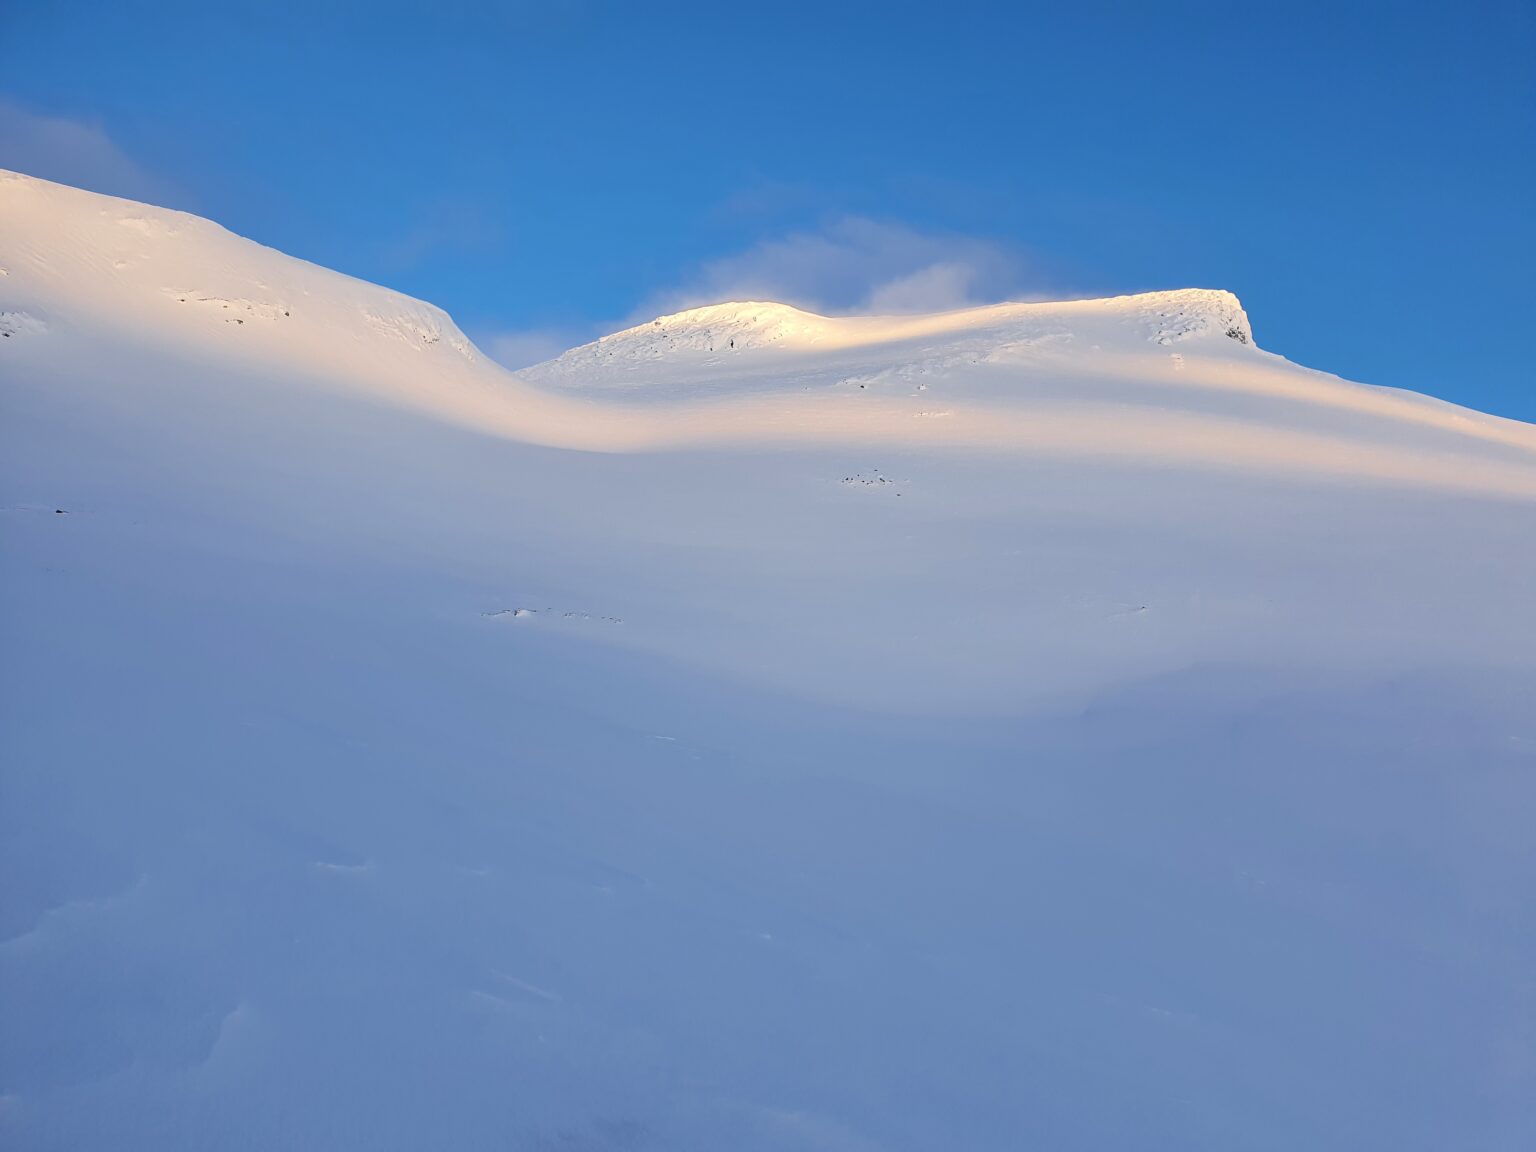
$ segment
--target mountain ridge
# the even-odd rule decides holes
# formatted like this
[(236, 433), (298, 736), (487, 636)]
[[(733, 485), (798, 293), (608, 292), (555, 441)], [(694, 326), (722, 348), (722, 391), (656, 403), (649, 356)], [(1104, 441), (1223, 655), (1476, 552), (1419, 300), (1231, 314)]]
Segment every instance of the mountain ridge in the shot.
[(774, 301), (725, 301), (667, 314), (601, 337), (522, 372), (539, 378), (625, 360), (656, 360), (682, 353), (746, 352), (769, 348), (842, 348), (896, 343), (917, 338), (990, 332), (999, 343), (1019, 338), (1035, 322), (1071, 328), (1071, 321), (1117, 319), (1147, 328), (1148, 338), (1164, 346), (1217, 332), (1247, 345), (1252, 342), (1252, 327), (1238, 298), (1227, 290), (1177, 289), (1107, 297), (995, 303), (929, 313), (825, 315)]
[(1139, 460), (1164, 466), (1239, 468), (1318, 478), (1375, 476), (1379, 481), (1531, 495), (1536, 492), (1536, 427), (1304, 369), (1255, 346), (1241, 301), (1221, 289), (1186, 289), (1088, 300), (1006, 303), (925, 315), (825, 317), (773, 302), (734, 302), (687, 310), (618, 332), (517, 373), (487, 360), (441, 308), (261, 246), (202, 218), (12, 174), (0, 177), (0, 345), (14, 356), (46, 356), (65, 334), (114, 339), (341, 387), (497, 436), (595, 451), (761, 443), (884, 443)]

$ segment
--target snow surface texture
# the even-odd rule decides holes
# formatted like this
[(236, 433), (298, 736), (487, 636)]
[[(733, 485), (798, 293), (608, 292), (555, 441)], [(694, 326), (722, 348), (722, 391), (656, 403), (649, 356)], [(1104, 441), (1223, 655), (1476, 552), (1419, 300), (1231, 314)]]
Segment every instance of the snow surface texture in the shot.
[(513, 376), (488, 363), (438, 309), (281, 255), (192, 217), (10, 175), (0, 178), (4, 738), (0, 926), (0, 1141), (7, 1149), (1392, 1149), (1536, 1147), (1536, 708), (1536, 429), (1400, 392), (1347, 383), (1260, 351), (1236, 298), (1202, 290), (899, 318), (824, 319), (774, 304), (732, 304), (666, 317)]

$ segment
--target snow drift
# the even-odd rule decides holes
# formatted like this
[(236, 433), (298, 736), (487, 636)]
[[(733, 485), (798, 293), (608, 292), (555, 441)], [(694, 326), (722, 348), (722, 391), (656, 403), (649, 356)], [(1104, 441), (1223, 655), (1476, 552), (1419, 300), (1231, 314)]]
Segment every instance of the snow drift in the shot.
[(773, 303), (729, 303), (657, 319), (514, 375), (489, 362), (439, 309), (268, 250), (198, 218), (7, 174), (0, 178), (0, 517), (6, 564), (0, 971), (0, 1129), (9, 1148), (736, 1149), (1524, 1147), (1536, 1137), (1536, 1068), (1529, 1056), (1536, 808), (1536, 429), (1403, 392), (1352, 384), (1263, 352), (1236, 297), (1202, 289), (909, 317), (819, 317)]

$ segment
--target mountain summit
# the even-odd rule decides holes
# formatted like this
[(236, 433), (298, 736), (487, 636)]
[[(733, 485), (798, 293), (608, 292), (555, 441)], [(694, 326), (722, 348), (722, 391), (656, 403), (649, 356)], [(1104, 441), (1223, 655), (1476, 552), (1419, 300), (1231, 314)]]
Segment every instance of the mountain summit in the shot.
[(894, 347), (920, 340), (930, 345), (996, 349), (1048, 339), (1147, 340), (1163, 346), (1215, 334), (1246, 344), (1252, 341), (1252, 329), (1239, 301), (1230, 292), (1198, 289), (1147, 293), (1117, 298), (1046, 303), (1007, 303), (927, 315), (828, 317), (772, 302), (731, 302), (696, 308), (652, 320), (575, 349), (522, 374), (547, 379), (577, 376), (591, 383), (657, 361), (668, 367), (698, 363), (706, 356), (773, 349), (783, 353)]

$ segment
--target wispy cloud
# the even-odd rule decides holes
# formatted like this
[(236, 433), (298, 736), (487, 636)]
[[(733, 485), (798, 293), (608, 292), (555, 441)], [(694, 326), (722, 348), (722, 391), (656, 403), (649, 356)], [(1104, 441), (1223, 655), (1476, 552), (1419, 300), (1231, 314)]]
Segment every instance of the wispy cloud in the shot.
[(704, 263), (677, 289), (654, 296), (636, 312), (636, 316), (734, 299), (768, 299), (825, 312), (846, 313), (941, 311), (1004, 298), (1021, 290), (1027, 273), (1020, 254), (1001, 245), (964, 235), (919, 230), (906, 225), (850, 215), (833, 219), (819, 229), (797, 231), (762, 241), (741, 252)]
[(151, 174), (129, 156), (112, 140), (100, 122), (37, 113), (6, 98), (0, 98), (0, 167), (102, 193), (174, 207), (186, 207), (188, 198), (171, 183)]
[(1018, 249), (974, 237), (914, 228), (904, 224), (845, 214), (817, 228), (797, 230), (764, 239), (743, 250), (701, 263), (683, 276), (679, 286), (652, 293), (625, 317), (583, 325), (481, 333), (478, 342), (491, 357), (510, 369), (524, 368), (557, 355), (564, 350), (667, 313), (733, 300), (771, 300), (827, 314), (888, 314), (944, 311), (1008, 299), (1040, 299), (1047, 286)]

